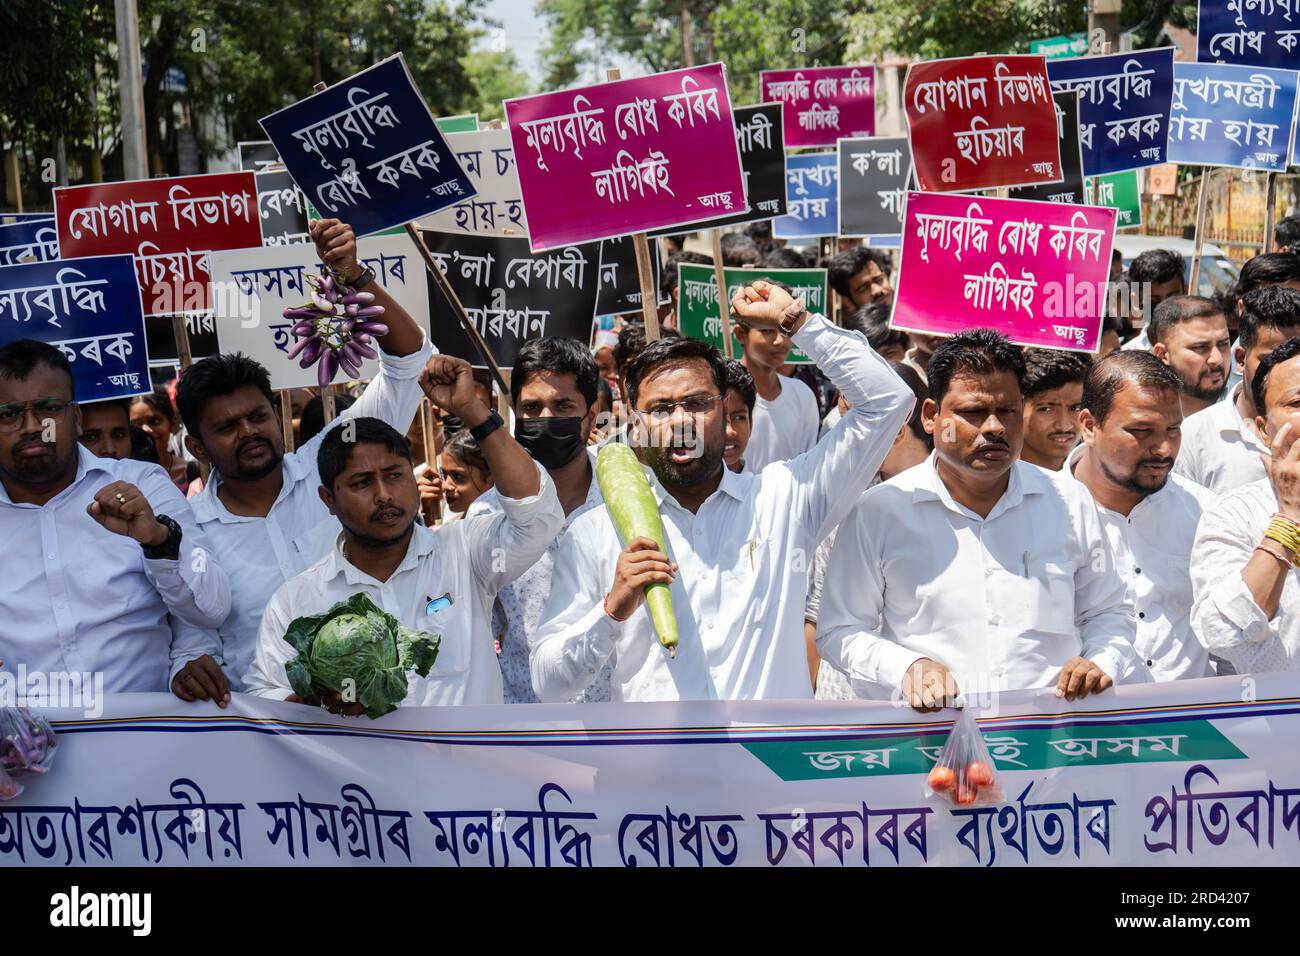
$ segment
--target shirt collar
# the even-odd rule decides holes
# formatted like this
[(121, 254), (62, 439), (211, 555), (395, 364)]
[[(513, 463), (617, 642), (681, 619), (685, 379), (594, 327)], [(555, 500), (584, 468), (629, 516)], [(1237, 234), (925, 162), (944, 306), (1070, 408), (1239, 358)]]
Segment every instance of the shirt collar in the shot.
[[(753, 472), (747, 475), (733, 472), (723, 462), (722, 478), (716, 491), (706, 501), (721, 492), (738, 501), (745, 501), (744, 489), (747, 483), (753, 476)], [(661, 509), (670, 501), (672, 507), (683, 508), (661, 484), (651, 468), (642, 463), (642, 468), (646, 475), (657, 503)]]
[[(261, 520), (256, 517), (236, 515), (228, 511), (217, 495), (222, 479), (219, 472), (213, 469), (199, 494), (189, 501), (197, 522), (201, 524), (215, 520), (231, 523)], [(291, 493), (296, 484), (309, 474), (310, 463), (305, 462), (303, 456), (295, 452), (285, 454), (282, 459), (283, 482), (281, 490), (272, 506), (272, 510)]]
[(1080, 484), (1099, 510), (1125, 517), (1131, 518), (1141, 510), (1148, 510), (1157, 507), (1169, 497), (1169, 489), (1175, 485), (1175, 476), (1171, 471), (1164, 486), (1158, 491), (1145, 496), (1136, 504), (1127, 517), (1106, 507), (1096, 500), (1084, 482), (1076, 476), (1073, 469), (1087, 449), (1087, 445), (1081, 442), (1068, 455), (1062, 470), (1068, 479)]
[(987, 518), (981, 518), (968, 508), (955, 500), (937, 472), (937, 452), (933, 452), (925, 462), (902, 474), (909, 476), (913, 502), (938, 501), (948, 509), (979, 520), (991, 520), (1007, 510), (1020, 504), (1026, 496), (1046, 493), (1052, 480), (1047, 473), (1033, 465), (1017, 460), (1010, 471), (1008, 487), (990, 512)]
[[(353, 587), (365, 584), (381, 584), (352, 564), (343, 554), (344, 532), (340, 530), (330, 551), (324, 573), (324, 580), (329, 583), (342, 575), (347, 585)], [(420, 562), (432, 552), (435, 542), (435, 534), (417, 520), (406, 554), (389, 579), (389, 583), (400, 575), (417, 567)]]

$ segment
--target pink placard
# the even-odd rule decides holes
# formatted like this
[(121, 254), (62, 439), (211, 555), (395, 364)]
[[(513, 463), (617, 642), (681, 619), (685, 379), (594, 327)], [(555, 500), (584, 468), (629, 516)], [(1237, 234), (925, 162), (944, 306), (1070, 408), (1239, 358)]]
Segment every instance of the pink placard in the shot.
[(146, 315), (202, 312), (210, 310), (209, 252), (261, 246), (262, 239), (254, 172), (247, 171), (55, 188), (54, 193), (55, 216), (61, 258), (129, 253), (133, 255)]
[(891, 326), (909, 331), (948, 335), (971, 328), (993, 327), (1020, 345), (1097, 352), (1106, 297), (1117, 210), (1109, 208), (1057, 203), (912, 192), (907, 197), (901, 260)]
[(903, 102), (918, 185), (923, 191), (956, 192), (990, 188), (1029, 186), (1063, 182), (1056, 112), (1043, 56), (1036, 55), (1001, 55), (964, 57), (915, 63), (909, 67), (904, 83)]
[(723, 65), (709, 65), (504, 101), (533, 251), (693, 223), (748, 210), (745, 188)]
[(763, 102), (783, 102), (785, 144), (787, 148), (818, 146), (835, 146), (840, 138), (871, 136), (875, 131), (875, 70), (871, 65), (857, 66), (813, 67), (795, 70), (760, 71), (761, 98)]

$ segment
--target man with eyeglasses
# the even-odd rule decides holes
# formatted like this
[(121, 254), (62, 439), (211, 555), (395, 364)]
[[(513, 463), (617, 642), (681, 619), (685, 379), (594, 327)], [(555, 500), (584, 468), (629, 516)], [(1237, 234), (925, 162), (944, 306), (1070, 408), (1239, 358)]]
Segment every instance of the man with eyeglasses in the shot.
[[(557, 553), (551, 596), (529, 650), (534, 689), (545, 702), (570, 700), (612, 659), (611, 700), (746, 699), (811, 698), (812, 692), (803, 639), (802, 612), (813, 551), (870, 484), (913, 405), (913, 394), (859, 332), (837, 328), (821, 316), (812, 316), (784, 290), (760, 279), (731, 301), (737, 319), (754, 329), (778, 329), (802, 348), (846, 395), (851, 406), (840, 424), (809, 452), (756, 473), (732, 471), (724, 466), (726, 369), (724, 356), (707, 343), (682, 337), (651, 342), (628, 366), (626, 380), (634, 427), (629, 441), (644, 465), (665, 526), (666, 552), (644, 537), (621, 547), (605, 504), (587, 511), (572, 524)], [(644, 587), (655, 582), (670, 584), (679, 633), (675, 659), (659, 643), (644, 604)]]
[[(106, 692), (161, 692), (179, 685), (203, 686), (217, 693), (219, 647), (204, 637), (225, 618), (231, 603), (227, 576), (212, 556), (185, 499), (163, 470), (149, 463), (99, 458), (78, 443), (82, 423), (69, 362), (59, 348), (31, 340), (17, 340), (0, 348), (0, 534), (8, 560), (3, 563), (4, 587), (0, 592), (0, 660), (6, 670), (44, 674), (53, 687), (54, 675), (74, 675), (83, 681), (101, 673)], [(174, 639), (171, 618), (192, 626)]]

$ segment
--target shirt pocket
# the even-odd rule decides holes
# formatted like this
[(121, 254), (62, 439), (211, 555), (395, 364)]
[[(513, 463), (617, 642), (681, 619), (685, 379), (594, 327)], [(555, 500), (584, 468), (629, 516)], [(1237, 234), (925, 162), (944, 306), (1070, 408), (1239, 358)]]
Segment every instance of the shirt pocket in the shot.
[(1075, 612), (1074, 575), (1072, 569), (1061, 563), (1050, 561), (1032, 562), (1028, 562), (1028, 574), (1014, 577), (1010, 586), (1011, 599), (1008, 603), (1008, 623), (1017, 630), (1067, 635), (1075, 633)]
[[(471, 655), (469, 641), (474, 632), (470, 615), (467, 609), (462, 610), (455, 605), (438, 610), (431, 614), (425, 614), (426, 601), (417, 610), (418, 630), (438, 635), (440, 639), (437, 657), (427, 679), (441, 679), (464, 674), (469, 669)], [(490, 640), (490, 634), (482, 634), (481, 639)]]

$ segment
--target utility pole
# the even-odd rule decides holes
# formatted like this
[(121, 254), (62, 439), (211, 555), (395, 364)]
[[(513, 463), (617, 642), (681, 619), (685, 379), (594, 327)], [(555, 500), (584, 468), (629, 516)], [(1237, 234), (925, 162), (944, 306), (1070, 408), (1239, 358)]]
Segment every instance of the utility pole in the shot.
[(683, 1), (680, 13), (682, 47), (683, 47), (683, 66), (688, 68), (695, 66), (693, 47), (693, 28), (692, 15), (688, 5)]
[[(1089, 53), (1094, 55), (1119, 52), (1120, 20), (1123, 0), (1091, 0), (1088, 9), (1088, 31)], [(1096, 34), (1099, 29), (1102, 35)]]
[(118, 69), (121, 104), (123, 154), (123, 180), (148, 179), (146, 137), (145, 132), (141, 57), (139, 34), (137, 0), (115, 0), (116, 32), (118, 51)]

